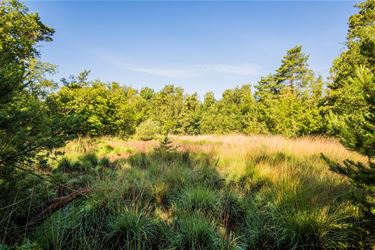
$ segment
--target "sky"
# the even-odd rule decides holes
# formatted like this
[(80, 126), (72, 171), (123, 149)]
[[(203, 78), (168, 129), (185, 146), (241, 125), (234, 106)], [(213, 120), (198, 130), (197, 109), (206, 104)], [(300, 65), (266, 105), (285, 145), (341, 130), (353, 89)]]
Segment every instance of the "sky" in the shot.
[(345, 41), (348, 17), (356, 12), (353, 1), (197, 1), (64, 1), (48, 1), (25, 1), (31, 11), (38, 12), (43, 22), (56, 30), (53, 42), (40, 44), (41, 60), (58, 65), (58, 72), (53, 79), (75, 75), (86, 69), (91, 70), (90, 79), (99, 79), (106, 82), (115, 81), (138, 89), (146, 86), (159, 90), (167, 83), (182, 87), (189, 93), (197, 92), (200, 96), (209, 91), (213, 91), (217, 97), (226, 89), (249, 83), (253, 85), (263, 76), (274, 72), (279, 66), (286, 51), (296, 45), (302, 45), (305, 52), (310, 55), (309, 65), (315, 72), (327, 77), (333, 60), (345, 49)]

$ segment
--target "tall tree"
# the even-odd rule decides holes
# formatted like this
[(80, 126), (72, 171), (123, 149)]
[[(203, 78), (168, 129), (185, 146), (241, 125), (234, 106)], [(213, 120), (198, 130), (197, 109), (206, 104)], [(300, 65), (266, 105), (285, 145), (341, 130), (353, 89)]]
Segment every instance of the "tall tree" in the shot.
[(328, 114), (329, 122), (328, 127), (329, 131), (339, 137), (346, 146), (368, 156), (368, 162), (355, 162), (351, 160), (347, 160), (342, 164), (333, 162), (326, 158), (332, 170), (348, 177), (353, 184), (357, 189), (353, 194), (353, 201), (360, 209), (363, 219), (361, 223), (354, 225), (358, 231), (365, 234), (364, 242), (368, 248), (375, 244), (375, 198), (375, 164), (374, 160), (375, 152), (375, 0), (368, 0), (356, 5), (360, 11), (349, 18), (349, 28), (347, 38), (347, 50), (342, 53), (335, 61), (331, 70), (332, 76), (332, 82), (329, 84), (327, 96), (325, 99), (325, 110)]
[(37, 47), (38, 42), (52, 40), (53, 30), (42, 23), (38, 15), (34, 13), (30, 13), (24, 5), (15, 0), (0, 1), (0, 173), (1, 207), (8, 207), (12, 209), (3, 209), (1, 218), (7, 218), (6, 220), (0, 219), (0, 234), (6, 238), (16, 240), (20, 231), (19, 218), (26, 218), (28, 213), (32, 212), (32, 208), (40, 206), (39, 198), (48, 196), (47, 192), (37, 192), (40, 178), (34, 178), (37, 172), (46, 160), (48, 150), (62, 145), (70, 134), (66, 131), (75, 121), (61, 117), (51, 112), (44, 101), (54, 83), (46, 78), (45, 74), (53, 72), (54, 66), (39, 62)]
[(0, 170), (4, 167), (15, 166), (26, 161), (33, 157), (38, 150), (47, 147), (53, 147), (56, 143), (61, 142), (58, 135), (63, 132), (58, 127), (58, 122), (51, 116), (46, 106), (40, 99), (45, 81), (41, 78), (44, 72), (49, 71), (49, 68), (37, 62), (38, 52), (35, 45), (41, 41), (52, 41), (53, 30), (42, 23), (39, 17), (36, 13), (29, 13), (28, 9), (18, 1), (12, 0), (2, 2), (0, 6), (0, 118)]
[(355, 121), (351, 115), (342, 121), (341, 126), (337, 127), (340, 132), (341, 141), (350, 148), (358, 151), (368, 156), (368, 162), (355, 162), (351, 160), (345, 160), (343, 164), (336, 163), (324, 157), (330, 166), (331, 170), (348, 177), (353, 185), (358, 189), (353, 192), (353, 202), (359, 207), (363, 220), (358, 224), (353, 225), (359, 232), (364, 234), (363, 240), (366, 248), (374, 247), (375, 241), (375, 163), (374, 159), (375, 153), (375, 76), (370, 70), (363, 66), (356, 68), (355, 78), (351, 78), (352, 85), (361, 86), (362, 90), (361, 96), (366, 104), (366, 110), (363, 117), (357, 116)]
[(364, 102), (361, 94), (362, 88), (357, 82), (350, 80), (356, 77), (356, 67), (363, 66), (375, 74), (375, 0), (369, 0), (355, 5), (360, 11), (349, 18), (349, 27), (346, 45), (347, 49), (335, 60), (331, 69), (331, 81), (328, 86), (327, 96), (325, 97), (324, 110), (327, 122), (327, 129), (330, 134), (338, 135), (339, 131), (335, 129), (338, 123), (343, 123), (343, 119), (352, 116), (352, 119), (356, 120), (363, 116), (367, 109), (368, 103)]
[(307, 62), (309, 58), (309, 56), (302, 52), (302, 46), (296, 46), (291, 49), (287, 51), (286, 55), (283, 57), (281, 66), (277, 70), (275, 76), (276, 82), (278, 86), (279, 90), (283, 87), (289, 87), (293, 92), (297, 88), (304, 87), (306, 83), (305, 79), (309, 71)]
[[(328, 86), (330, 90), (334, 90), (342, 88), (348, 83), (346, 79), (355, 76), (355, 65), (363, 65), (373, 72), (375, 69), (375, 28), (374, 24), (375, 16), (375, 0), (368, 0), (355, 5), (359, 10), (359, 12), (351, 16), (348, 23), (349, 28), (348, 31), (346, 45), (347, 49), (337, 58), (335, 60), (331, 69), (331, 75), (332, 81)], [(332, 98), (334, 102), (334, 95)]]
[[(261, 78), (256, 87), (255, 98), (257, 102), (257, 107), (260, 124), (265, 124), (269, 132), (275, 134), (281, 134), (289, 136), (293, 136), (320, 131), (319, 126), (319, 119), (314, 122), (314, 119), (320, 117), (319, 105), (320, 101), (319, 88), (321, 88), (321, 79), (315, 79), (314, 73), (308, 66), (308, 60), (309, 56), (304, 53), (301, 46), (297, 46), (287, 51), (282, 60), (281, 65), (274, 74)], [(314, 96), (314, 101), (311, 100)]]

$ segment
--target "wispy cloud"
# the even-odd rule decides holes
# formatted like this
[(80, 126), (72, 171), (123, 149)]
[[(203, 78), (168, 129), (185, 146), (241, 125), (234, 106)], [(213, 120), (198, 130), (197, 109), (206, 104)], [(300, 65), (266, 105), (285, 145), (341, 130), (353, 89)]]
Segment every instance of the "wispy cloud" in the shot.
[(128, 70), (136, 72), (146, 73), (147, 74), (165, 77), (176, 78), (182, 78), (195, 76), (194, 72), (190, 70), (179, 68), (174, 68), (168, 67), (163, 68), (155, 67), (142, 67), (126, 65), (121, 68)]
[(181, 78), (200, 77), (216, 73), (228, 75), (254, 76), (261, 76), (264, 72), (260, 66), (253, 64), (247, 63), (242, 64), (218, 64), (196, 65), (172, 66), (164, 67), (160, 67), (144, 66), (140, 67), (131, 65), (121, 64), (121, 68), (131, 71), (144, 73), (163, 77), (174, 78)]
[(201, 68), (205, 71), (213, 71), (230, 74), (237, 75), (241, 75), (258, 76), (263, 75), (264, 71), (261, 67), (255, 64), (248, 63), (244, 63), (242, 64), (217, 64), (201, 65)]
[(163, 77), (172, 78), (183, 78), (202, 77), (209, 76), (213, 74), (230, 75), (245, 76), (249, 76), (258, 77), (264, 74), (264, 70), (258, 65), (251, 63), (227, 64), (203, 64), (181, 65), (154, 66), (150, 65), (140, 65), (123, 61), (116, 58), (100, 55), (101, 59), (105, 60), (117, 67), (122, 68), (120, 69), (136, 72), (152, 75)]

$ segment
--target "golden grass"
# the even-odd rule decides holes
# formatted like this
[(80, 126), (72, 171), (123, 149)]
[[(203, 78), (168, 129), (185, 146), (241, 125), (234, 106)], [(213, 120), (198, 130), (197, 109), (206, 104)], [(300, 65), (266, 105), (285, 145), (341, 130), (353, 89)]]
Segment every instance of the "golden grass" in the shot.
[(172, 136), (172, 139), (184, 143), (183, 147), (189, 150), (209, 152), (220, 152), (221, 155), (237, 155), (252, 154), (254, 155), (264, 151), (270, 153), (283, 152), (289, 154), (297, 155), (300, 157), (316, 155), (323, 153), (332, 158), (333, 160), (342, 161), (348, 158), (359, 161), (366, 161), (366, 158), (357, 153), (348, 150), (335, 139), (326, 137), (310, 136), (295, 138), (288, 138), (280, 136), (255, 135), (251, 136), (237, 135), (222, 136), (220, 135), (201, 135), (197, 136)]
[[(233, 214), (239, 217), (241, 227), (232, 230), (248, 240), (250, 246), (259, 247), (265, 234), (271, 240), (269, 244), (275, 244), (276, 248), (282, 248), (283, 244), (294, 247), (303, 243), (309, 243), (309, 234), (318, 237), (320, 244), (333, 248), (340, 244), (332, 244), (337, 240), (336, 235), (340, 235), (342, 242), (347, 242), (346, 219), (357, 220), (357, 209), (349, 202), (348, 195), (351, 187), (347, 179), (329, 170), (327, 163), (319, 156), (323, 153), (332, 160), (341, 162), (347, 159), (366, 162), (366, 157), (347, 149), (333, 138), (315, 137), (288, 138), (280, 136), (207, 135), (195, 136), (180, 136), (174, 135), (170, 137), (179, 152), (152, 151), (160, 144), (156, 141), (122, 140), (118, 138), (106, 137), (93, 139), (85, 138), (71, 142), (64, 148), (67, 155), (94, 153), (100, 157), (106, 157), (118, 166), (116, 175), (94, 181), (95, 200), (109, 200), (116, 204), (124, 200), (146, 212), (153, 211), (155, 217), (172, 227), (175, 222), (190, 225), (183, 217), (179, 218), (179, 213), (184, 212), (187, 219), (191, 214), (190, 208), (195, 199), (182, 199), (184, 193), (196, 184), (198, 188), (189, 197), (198, 197), (199, 204), (209, 204), (209, 210), (216, 211), (210, 204), (224, 204), (222, 197), (230, 191), (238, 196), (238, 208), (234, 199), (227, 202), (235, 208)], [(224, 239), (228, 236), (224, 232), (231, 230), (223, 221), (216, 226)], [(212, 212), (207, 218), (219, 218), (216, 212)], [(254, 231), (259, 230), (259, 235)], [(339, 233), (333, 234), (339, 229)]]
[(322, 153), (335, 161), (341, 162), (347, 159), (365, 162), (367, 158), (355, 152), (350, 151), (333, 138), (316, 137), (287, 138), (280, 136), (266, 136), (256, 135), (252, 136), (234, 135), (221, 136), (213, 135), (203, 135), (199, 136), (172, 136), (173, 141), (180, 146), (178, 150), (207, 154), (217, 159), (217, 170), (227, 183), (233, 182), (235, 183), (244, 178), (249, 174), (249, 167), (252, 174), (250, 179), (253, 184), (246, 181), (249, 190), (258, 182), (267, 182), (272, 183), (275, 187), (280, 186), (281, 190), (273, 190), (281, 195), (289, 190), (282, 190), (283, 187), (293, 187), (294, 183), (299, 188), (308, 188), (311, 184), (311, 200), (316, 199), (329, 204), (331, 198), (343, 195), (348, 192), (349, 188), (347, 179), (329, 170), (328, 165), (319, 157)]

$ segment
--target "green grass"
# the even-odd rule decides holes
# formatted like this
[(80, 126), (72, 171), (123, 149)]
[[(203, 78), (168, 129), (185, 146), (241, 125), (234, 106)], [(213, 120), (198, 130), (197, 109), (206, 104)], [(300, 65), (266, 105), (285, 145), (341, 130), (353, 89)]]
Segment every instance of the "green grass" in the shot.
[(176, 218), (175, 225), (174, 225), (176, 232), (172, 237), (171, 242), (171, 246), (182, 249), (219, 249), (222, 243), (222, 239), (217, 231), (215, 227), (215, 223), (198, 214), (194, 213), (188, 213)]
[(215, 191), (205, 187), (198, 186), (196, 187), (188, 188), (182, 191), (180, 196), (177, 201), (178, 206), (179, 208), (190, 212), (199, 211), (204, 213), (209, 216), (213, 216), (218, 214), (220, 209), (221, 201), (218, 193), (215, 192)]
[[(65, 155), (60, 157), (50, 173), (54, 179), (67, 186), (65, 194), (71, 193), (71, 189), (88, 188), (93, 191), (52, 214), (40, 224), (26, 229), (21, 226), (28, 213), (31, 218), (40, 210), (46, 197), (55, 198), (57, 189), (52, 183), (40, 185), (40, 180), (30, 178), (16, 184), (18, 192), (28, 187), (29, 193), (23, 193), (20, 199), (35, 194), (25, 203), (21, 202), (9, 210), (0, 210), (0, 214), (9, 221), (0, 218), (2, 243), (29, 249), (250, 249), (353, 248), (359, 239), (357, 233), (351, 230), (353, 223), (358, 223), (357, 210), (349, 201), (350, 189), (346, 180), (330, 172), (315, 152), (303, 154), (271, 149), (261, 145), (257, 148), (244, 150), (244, 144), (227, 146), (227, 142), (215, 143), (208, 145), (209, 141), (189, 144), (185, 139), (183, 146), (188, 148), (173, 150), (158, 150), (147, 152), (127, 151), (128, 158), (110, 160), (113, 153), (131, 147), (117, 140), (111, 144), (101, 140), (80, 139), (79, 146), (72, 143), (67, 146)], [(13, 205), (18, 198), (9, 199)]]

